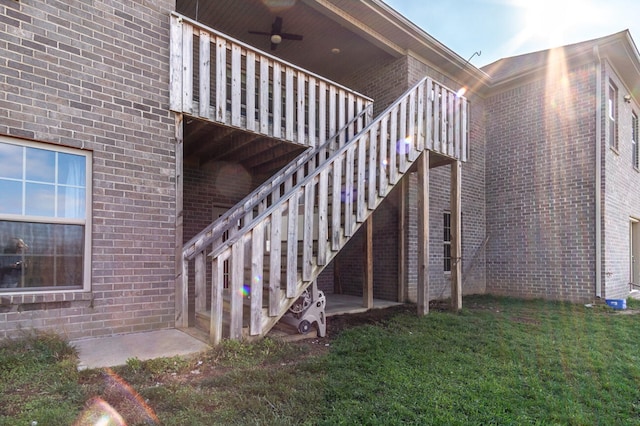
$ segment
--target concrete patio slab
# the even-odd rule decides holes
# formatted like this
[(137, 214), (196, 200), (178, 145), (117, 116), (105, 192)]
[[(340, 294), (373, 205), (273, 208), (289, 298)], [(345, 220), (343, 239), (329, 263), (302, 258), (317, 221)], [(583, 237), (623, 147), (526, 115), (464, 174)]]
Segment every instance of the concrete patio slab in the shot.
[(165, 357), (193, 355), (211, 348), (208, 345), (197, 339), (177, 329), (167, 329), (155, 331), (76, 340), (70, 342), (78, 351), (80, 360), (78, 368), (83, 369), (110, 367), (126, 364), (127, 359), (134, 358), (145, 360)]

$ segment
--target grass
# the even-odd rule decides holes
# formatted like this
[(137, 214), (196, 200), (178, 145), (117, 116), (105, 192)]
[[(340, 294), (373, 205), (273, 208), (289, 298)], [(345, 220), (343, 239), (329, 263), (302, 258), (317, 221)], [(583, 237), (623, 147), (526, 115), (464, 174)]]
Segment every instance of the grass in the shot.
[[(165, 358), (149, 361), (130, 359), (127, 365), (110, 370), (91, 370), (78, 373), (75, 369), (75, 354), (64, 342), (52, 335), (32, 335), (0, 345), (0, 425), (29, 424), (34, 420), (40, 425), (88, 424), (105, 413), (113, 419), (119, 414), (130, 425), (216, 425), (272, 424), (347, 425), (357, 424), (510, 425), (532, 424), (551, 425), (640, 425), (640, 326), (640, 316), (616, 312), (607, 307), (483, 297), (465, 297), (465, 309), (458, 314), (433, 310), (427, 317), (419, 318), (412, 313), (399, 312), (375, 323), (344, 329), (330, 344), (329, 350), (315, 350), (313, 343), (287, 344), (266, 339), (254, 344), (227, 342), (195, 359)], [(640, 302), (628, 300), (628, 310), (640, 310)]]

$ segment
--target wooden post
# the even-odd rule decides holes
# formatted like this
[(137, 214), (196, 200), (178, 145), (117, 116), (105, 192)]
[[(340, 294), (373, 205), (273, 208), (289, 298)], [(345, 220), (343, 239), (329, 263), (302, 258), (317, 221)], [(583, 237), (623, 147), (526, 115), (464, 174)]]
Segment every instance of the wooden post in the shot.
[(425, 150), (417, 160), (418, 178), (418, 272), (417, 295), (418, 315), (426, 315), (429, 311), (429, 151)]
[(451, 220), (451, 297), (452, 309), (458, 311), (462, 309), (462, 285), (461, 230), (461, 171), (462, 163), (458, 161), (451, 162), (451, 185), (450, 198)]
[(363, 307), (369, 309), (373, 309), (373, 218), (371, 215), (365, 222), (364, 250), (365, 256), (363, 290)]
[(176, 168), (175, 173), (176, 209), (175, 214), (175, 269), (175, 326), (178, 328), (184, 328), (188, 327), (188, 271), (183, 256), (183, 152), (183, 114), (175, 113), (175, 134), (176, 142), (175, 165)]
[(398, 244), (399, 248), (398, 269), (398, 302), (404, 303), (407, 298), (406, 285), (407, 256), (406, 258), (406, 229), (407, 189), (407, 179), (403, 178), (399, 183), (400, 187), (400, 192), (398, 206), (399, 215), (398, 226)]

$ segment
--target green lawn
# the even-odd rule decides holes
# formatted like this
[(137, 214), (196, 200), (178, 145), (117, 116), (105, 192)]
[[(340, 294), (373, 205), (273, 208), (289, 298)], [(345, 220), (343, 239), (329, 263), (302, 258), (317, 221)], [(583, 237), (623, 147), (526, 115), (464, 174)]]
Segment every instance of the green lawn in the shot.
[[(54, 336), (28, 336), (24, 339), (0, 344), (0, 425), (33, 424), (44, 425), (95, 424), (98, 417), (115, 419), (119, 413), (129, 425), (296, 424), (348, 425), (361, 424), (507, 425), (540, 424), (575, 425), (640, 425), (640, 316), (631, 314), (640, 305), (629, 300), (629, 311), (621, 313), (604, 306), (589, 306), (485, 297), (466, 297), (464, 311), (458, 314), (433, 311), (425, 318), (406, 313), (392, 315), (375, 325), (364, 325), (343, 330), (325, 350), (313, 350), (313, 344), (284, 344), (267, 339), (255, 344), (227, 343), (195, 359), (168, 358), (145, 362), (133, 359), (123, 368), (75, 372), (75, 353)], [(104, 408), (112, 406), (110, 415)]]

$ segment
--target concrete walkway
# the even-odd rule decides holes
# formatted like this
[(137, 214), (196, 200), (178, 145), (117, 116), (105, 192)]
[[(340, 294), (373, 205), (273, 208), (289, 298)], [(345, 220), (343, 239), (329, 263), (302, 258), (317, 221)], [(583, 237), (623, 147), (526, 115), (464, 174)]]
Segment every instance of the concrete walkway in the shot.
[(177, 329), (168, 329), (155, 331), (77, 340), (69, 342), (79, 351), (79, 370), (117, 366), (126, 364), (127, 359), (134, 358), (145, 360), (163, 357), (169, 357), (181, 355), (193, 355), (211, 348), (208, 345), (197, 339)]

